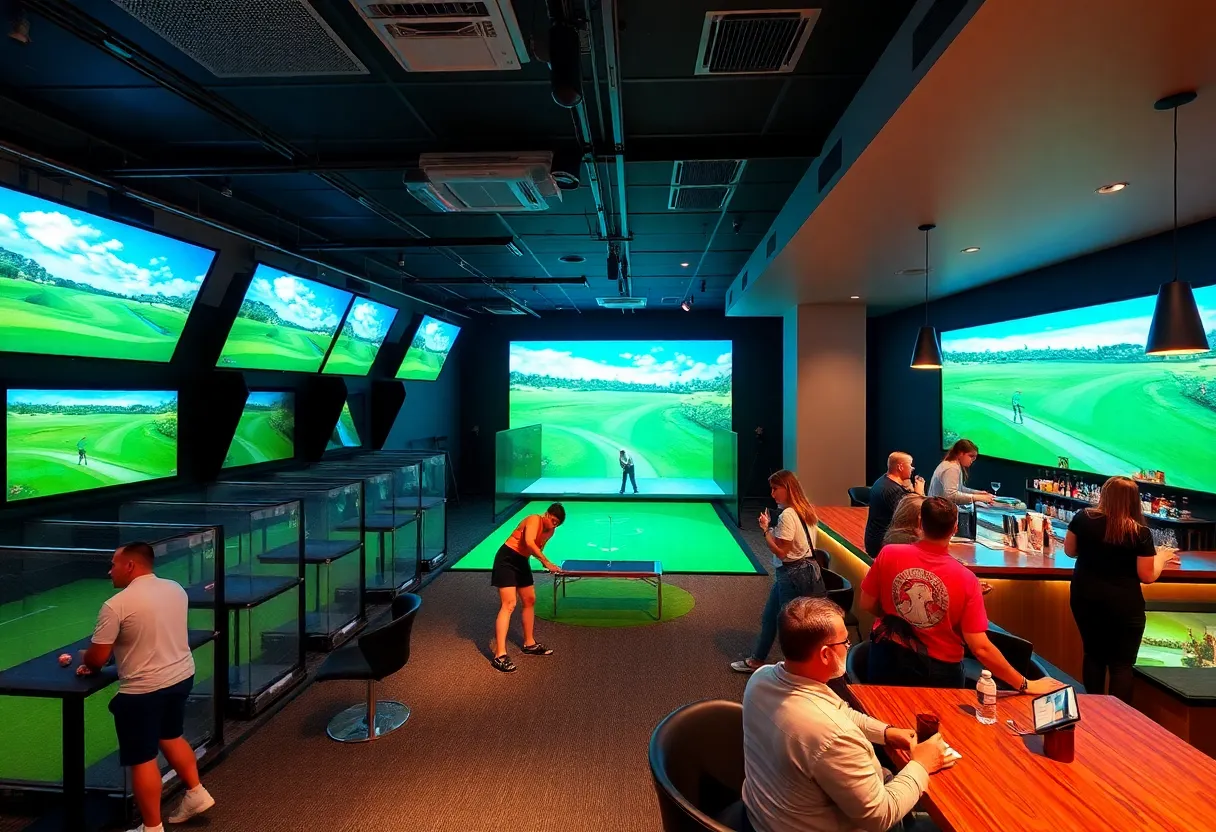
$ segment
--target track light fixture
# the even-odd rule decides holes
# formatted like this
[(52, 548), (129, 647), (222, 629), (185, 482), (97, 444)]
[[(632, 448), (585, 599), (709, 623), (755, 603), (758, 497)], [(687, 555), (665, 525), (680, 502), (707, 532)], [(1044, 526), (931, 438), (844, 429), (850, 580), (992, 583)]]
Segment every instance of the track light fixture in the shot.
[(686, 312), (690, 312), (693, 305), (693, 298), (690, 294), (683, 302), (681, 305), (681, 309)]
[(30, 44), (30, 21), (22, 6), (18, 4), (12, 17), (8, 34), (9, 38), (23, 45)]

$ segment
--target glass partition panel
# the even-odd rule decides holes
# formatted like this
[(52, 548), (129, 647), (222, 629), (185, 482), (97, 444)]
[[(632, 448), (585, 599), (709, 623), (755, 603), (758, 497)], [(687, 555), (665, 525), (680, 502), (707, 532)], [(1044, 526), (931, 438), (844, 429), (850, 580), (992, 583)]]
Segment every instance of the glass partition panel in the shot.
[(537, 482), (542, 474), (542, 456), (541, 452), (542, 426), (537, 424), (498, 432), (495, 438), (495, 482), (494, 515), (495, 519), (512, 508), (524, 495), (527, 488)]
[(720, 499), (722, 506), (737, 526), (740, 525), (740, 500), (738, 490), (738, 438), (736, 432), (715, 428), (713, 432), (713, 476), (715, 484), (721, 489), (723, 495)]

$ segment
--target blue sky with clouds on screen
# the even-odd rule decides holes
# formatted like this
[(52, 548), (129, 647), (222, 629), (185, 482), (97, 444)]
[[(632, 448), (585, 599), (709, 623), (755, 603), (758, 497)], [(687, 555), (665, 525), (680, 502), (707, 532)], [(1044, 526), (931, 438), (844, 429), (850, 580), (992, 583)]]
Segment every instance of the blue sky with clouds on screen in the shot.
[(54, 276), (130, 297), (145, 294), (158, 294), (175, 297), (196, 295), (214, 258), (212, 251), (12, 190), (0, 188), (0, 247), (34, 260)]
[(347, 319), (355, 333), (359, 338), (379, 344), (384, 340), (397, 312), (394, 308), (361, 298), (356, 298)]
[(277, 405), (291, 406), (294, 398), (294, 394), (287, 392), (272, 392), (265, 391), (261, 392), (250, 392), (247, 397), (246, 403), (246, 407), (252, 405), (267, 408), (273, 407)]
[(732, 374), (732, 343), (728, 341), (651, 341), (639, 342), (617, 341), (538, 341), (534, 342), (512, 342), (510, 348), (510, 371), (581, 380), (605, 380), (659, 386), (691, 381), (701, 381)]
[(76, 390), (9, 390), (6, 398), (9, 405), (20, 403), (38, 405), (56, 405), (65, 406), (88, 405), (98, 405), (110, 407), (128, 407), (138, 405), (156, 407), (171, 401), (177, 397), (177, 393), (170, 391), (98, 391)]
[(333, 334), (351, 298), (351, 293), (314, 281), (305, 279), (270, 267), (259, 263), (245, 299), (262, 302), (270, 307), (280, 318), (303, 328)]
[[(1156, 300), (1155, 295), (1130, 300), (944, 332), (941, 337), (943, 352), (997, 352), (1024, 349), (1054, 349), (1089, 348), (1128, 343), (1142, 345), (1146, 343)], [(1195, 289), (1195, 296), (1206, 331), (1216, 330), (1216, 285)]]

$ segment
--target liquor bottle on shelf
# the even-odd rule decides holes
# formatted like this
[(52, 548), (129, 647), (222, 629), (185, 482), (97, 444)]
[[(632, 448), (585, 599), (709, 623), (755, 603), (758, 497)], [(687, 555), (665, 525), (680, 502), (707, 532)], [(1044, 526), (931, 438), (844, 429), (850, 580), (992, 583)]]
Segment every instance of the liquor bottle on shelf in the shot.
[(1146, 493), (1141, 497), (1142, 507), (1142, 512), (1146, 514), (1151, 514), (1152, 510), (1152, 497), (1151, 493)]
[(1189, 506), (1188, 498), (1183, 495), (1181, 502), (1181, 506), (1179, 514), (1179, 518), (1185, 520), (1190, 520), (1192, 516)]

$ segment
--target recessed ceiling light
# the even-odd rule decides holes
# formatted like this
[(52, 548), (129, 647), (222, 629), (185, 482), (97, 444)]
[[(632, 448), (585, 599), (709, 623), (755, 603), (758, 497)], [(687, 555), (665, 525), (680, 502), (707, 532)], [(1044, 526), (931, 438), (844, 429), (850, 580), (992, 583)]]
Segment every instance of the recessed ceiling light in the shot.
[(1096, 193), (1104, 195), (1116, 193), (1124, 189), (1128, 186), (1128, 182), (1116, 182), (1114, 183), (1102, 186), (1096, 189)]
[(687, 268), (690, 264), (687, 262), (681, 262), (679, 266)]
[(980, 251), (980, 247), (976, 246), (970, 246), (961, 250), (962, 253), (974, 253)]
[(854, 300), (860, 299), (860, 296), (854, 295), (849, 297)]
[(585, 256), (574, 254), (569, 254), (559, 257), (560, 261), (568, 263), (581, 263), (585, 262)]

